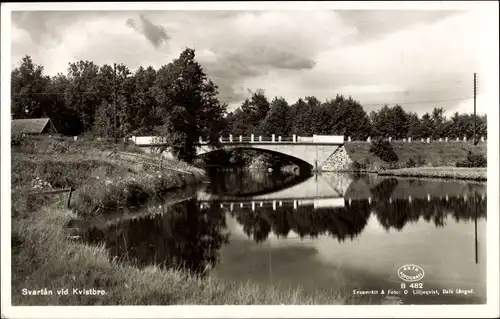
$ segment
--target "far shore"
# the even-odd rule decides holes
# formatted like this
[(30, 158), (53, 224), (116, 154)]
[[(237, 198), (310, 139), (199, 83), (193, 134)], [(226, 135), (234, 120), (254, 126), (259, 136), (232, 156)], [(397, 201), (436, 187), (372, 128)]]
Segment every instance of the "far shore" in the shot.
[(385, 176), (413, 177), (420, 178), (435, 178), (454, 179), (478, 181), (487, 181), (487, 168), (461, 168), (444, 166), (442, 167), (422, 167), (408, 168), (384, 170), (377, 172), (378, 175)]

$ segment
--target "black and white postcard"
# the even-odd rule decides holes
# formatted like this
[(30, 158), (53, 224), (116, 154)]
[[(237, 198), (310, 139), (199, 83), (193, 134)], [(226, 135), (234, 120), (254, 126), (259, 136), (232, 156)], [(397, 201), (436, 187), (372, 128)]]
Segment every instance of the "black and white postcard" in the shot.
[(421, 317), (499, 317), (499, 185), (499, 63), (498, 2), (313, 2), (207, 2), (1, 3), (1, 178), (2, 318), (118, 318)]

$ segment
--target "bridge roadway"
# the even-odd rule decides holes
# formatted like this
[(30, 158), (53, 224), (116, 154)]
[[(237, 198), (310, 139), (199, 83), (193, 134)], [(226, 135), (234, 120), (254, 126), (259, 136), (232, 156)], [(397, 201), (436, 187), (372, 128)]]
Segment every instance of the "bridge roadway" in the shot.
[[(289, 137), (276, 136), (273, 134), (270, 138), (260, 136), (257, 138), (252, 134), (250, 138), (241, 136), (235, 138), (231, 135), (227, 138), (219, 137), (219, 147), (210, 146), (207, 142), (200, 139), (196, 145), (197, 149), (197, 155), (201, 155), (220, 150), (249, 149), (256, 149), (277, 154), (283, 154), (297, 159), (308, 164), (318, 170), (328, 167), (328, 163), (335, 162), (335, 155), (344, 143), (344, 136), (332, 135), (314, 135), (311, 137), (295, 136)], [(138, 146), (148, 148), (152, 151), (166, 143), (161, 138), (152, 136), (134, 136), (130, 139)], [(171, 157), (171, 153), (165, 152), (165, 156)]]

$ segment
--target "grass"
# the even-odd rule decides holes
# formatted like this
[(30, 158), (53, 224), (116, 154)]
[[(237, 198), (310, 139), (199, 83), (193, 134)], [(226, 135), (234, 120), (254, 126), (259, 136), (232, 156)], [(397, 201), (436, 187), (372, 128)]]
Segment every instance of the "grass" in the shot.
[(487, 181), (487, 168), (468, 168), (446, 167), (417, 167), (415, 168), (408, 168), (389, 170), (382, 171), (377, 174), (387, 176), (414, 177), (419, 178), (426, 177), (439, 178), (456, 179), (460, 179), (480, 181)]
[[(169, 269), (152, 266), (141, 268), (121, 260), (111, 259), (108, 251), (105, 247), (70, 240), (71, 229), (67, 227), (70, 222), (80, 219), (90, 220), (99, 208), (117, 208), (121, 205), (129, 205), (144, 202), (157, 195), (169, 195), (170, 191), (201, 180), (203, 172), (186, 164), (170, 160), (162, 163), (173, 169), (160, 170), (154, 156), (145, 154), (150, 160), (132, 160), (109, 155), (110, 149), (85, 152), (78, 150), (63, 152), (57, 150), (48, 152), (35, 148), (24, 154), (22, 146), (13, 151), (12, 172), (12, 305), (131, 305), (218, 304), (341, 304), (349, 302), (338, 289), (318, 293), (313, 296), (307, 295), (299, 289), (291, 290), (278, 287), (264, 288), (251, 283), (241, 284), (219, 279), (209, 274), (202, 277), (193, 275), (182, 269)], [(67, 194), (42, 196), (27, 194), (34, 189), (32, 183), (35, 178), (54, 187), (64, 187), (71, 186), (77, 188), (73, 209), (65, 208)], [(107, 293), (97, 296), (72, 294), (73, 288), (102, 289)], [(53, 295), (43, 296), (22, 295), (23, 287), (32, 290), (46, 288), (53, 291)], [(59, 295), (55, 292), (63, 287), (69, 290), (69, 295)], [(90, 145), (81, 145), (82, 149), (90, 149)]]
[[(365, 167), (364, 171), (371, 172), (376, 172), (382, 175), (388, 175), (416, 177), (457, 178), (475, 180), (486, 180), (486, 171), (482, 168), (471, 168), (467, 170), (456, 169), (456, 164), (461, 162), (466, 159), (469, 151), (478, 154), (487, 155), (487, 147), (486, 143), (481, 143), (474, 145), (470, 143), (458, 142), (442, 142), (424, 143), (415, 141), (411, 143), (397, 142), (392, 142), (391, 144), (398, 158), (397, 162), (389, 163), (385, 162), (373, 153), (369, 151), (371, 144), (366, 142), (346, 142), (345, 147), (351, 159)], [(411, 167), (410, 163), (418, 167)]]

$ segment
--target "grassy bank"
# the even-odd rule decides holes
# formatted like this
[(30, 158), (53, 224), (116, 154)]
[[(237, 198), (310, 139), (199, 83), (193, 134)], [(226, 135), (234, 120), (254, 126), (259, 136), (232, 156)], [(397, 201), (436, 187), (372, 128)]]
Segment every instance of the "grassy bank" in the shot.
[(415, 168), (407, 168), (390, 170), (386, 170), (378, 172), (379, 175), (386, 176), (412, 177), (419, 178), (435, 178), (458, 179), (466, 180), (485, 181), (487, 180), (487, 168), (468, 168), (446, 167), (417, 167)]
[(458, 168), (456, 163), (461, 163), (467, 159), (469, 152), (475, 154), (487, 156), (487, 147), (486, 143), (480, 143), (474, 146), (472, 143), (456, 142), (435, 142), (431, 143), (415, 142), (410, 143), (398, 142), (392, 142), (391, 145), (398, 159), (394, 162), (390, 163), (386, 162), (370, 151), (371, 144), (366, 142), (346, 142), (345, 147), (351, 159), (354, 163), (353, 167), (355, 171), (369, 172), (389, 176), (461, 179), (468, 180), (485, 181), (487, 177), (486, 168), (473, 167), (467, 168)]
[(378, 157), (370, 151), (370, 143), (364, 142), (346, 142), (345, 147), (349, 155), (352, 160), (365, 165), (367, 170), (372, 171), (378, 171), (384, 169), (395, 169), (408, 167), (408, 163), (413, 160), (417, 166), (438, 167), (455, 167), (457, 162), (464, 160), (467, 156), (469, 151), (487, 156), (487, 148), (486, 143), (480, 143), (474, 146), (472, 143), (456, 142), (436, 142), (430, 143), (414, 142), (410, 143), (396, 142), (390, 143), (398, 157), (397, 161), (391, 165)]

